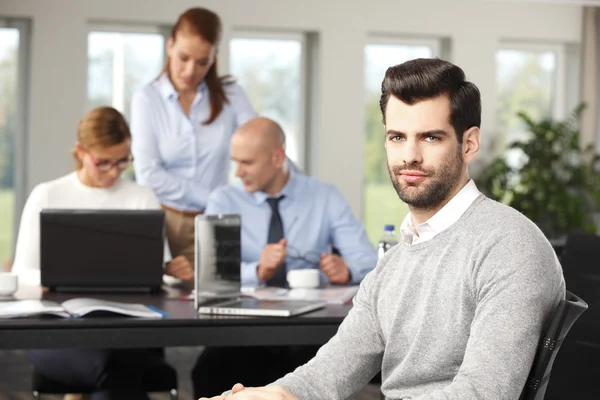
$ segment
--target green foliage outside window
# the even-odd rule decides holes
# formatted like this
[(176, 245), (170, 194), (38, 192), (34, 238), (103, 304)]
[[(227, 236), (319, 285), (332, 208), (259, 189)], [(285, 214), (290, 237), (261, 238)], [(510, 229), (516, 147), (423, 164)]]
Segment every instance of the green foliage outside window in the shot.
[(518, 115), (525, 125), (528, 133), (525, 138), (514, 141), (508, 146), (508, 150), (517, 150), (522, 154), (519, 164), (508, 163), (504, 155), (495, 158), (481, 173), (476, 180), (478, 188), (490, 197), (517, 209), (536, 223), (549, 239), (561, 238), (573, 231), (593, 233), (597, 231), (595, 216), (600, 206), (600, 191), (599, 156), (595, 154), (593, 144), (583, 149), (580, 146), (579, 121), (585, 105), (579, 105), (565, 121), (556, 121), (549, 118), (533, 119), (526, 113), (519, 111)]

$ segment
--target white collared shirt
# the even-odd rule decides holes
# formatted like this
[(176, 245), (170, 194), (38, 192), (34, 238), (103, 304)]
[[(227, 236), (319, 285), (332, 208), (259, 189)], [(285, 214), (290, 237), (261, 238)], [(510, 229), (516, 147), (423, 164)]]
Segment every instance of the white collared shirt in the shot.
[(412, 216), (410, 212), (403, 221), (400, 228), (403, 242), (408, 245), (412, 245), (424, 242), (431, 239), (448, 228), (459, 219), (481, 193), (477, 188), (472, 178), (448, 203), (427, 221), (418, 225), (415, 230), (412, 220)]

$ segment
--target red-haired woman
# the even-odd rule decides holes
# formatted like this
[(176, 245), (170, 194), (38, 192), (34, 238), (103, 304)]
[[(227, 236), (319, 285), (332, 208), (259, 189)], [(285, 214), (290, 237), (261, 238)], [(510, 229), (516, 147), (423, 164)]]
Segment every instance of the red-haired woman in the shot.
[(220, 18), (213, 12), (203, 8), (191, 8), (184, 12), (177, 21), (167, 42), (167, 60), (164, 70), (157, 79), (134, 94), (132, 101), (131, 124), (133, 140), (132, 147), (137, 182), (151, 188), (159, 199), (166, 212), (167, 220), (167, 234), (173, 256), (183, 255), (193, 262), (194, 256), (194, 217), (204, 210), (209, 192), (228, 182), (230, 161), (229, 148), (231, 135), (240, 126), (257, 115), (241, 87), (228, 77), (220, 77), (217, 72), (218, 50), (222, 28)]

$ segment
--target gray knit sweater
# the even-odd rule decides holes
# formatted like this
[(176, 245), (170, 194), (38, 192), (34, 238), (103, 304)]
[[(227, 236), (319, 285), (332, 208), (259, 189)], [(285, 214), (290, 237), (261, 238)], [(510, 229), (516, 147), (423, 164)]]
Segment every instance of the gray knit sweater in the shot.
[(382, 373), (382, 391), (387, 399), (436, 400), (518, 400), (531, 366), (540, 334), (552, 311), (565, 294), (565, 286), (561, 268), (551, 246), (537, 227), (517, 211), (480, 195), (455, 224), (428, 241), (411, 246), (401, 243), (386, 253), (377, 266), (364, 280), (354, 300), (354, 305), (335, 336), (321, 348), (314, 359), (274, 383), (282, 386), (302, 400), (324, 399), (331, 400), (347, 398), (360, 389), (381, 369)]

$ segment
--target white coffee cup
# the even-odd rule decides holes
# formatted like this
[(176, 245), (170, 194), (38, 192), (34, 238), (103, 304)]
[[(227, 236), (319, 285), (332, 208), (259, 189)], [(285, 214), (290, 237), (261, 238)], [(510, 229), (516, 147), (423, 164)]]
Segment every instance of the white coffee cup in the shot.
[(16, 274), (9, 272), (0, 272), (0, 297), (8, 297), (13, 295), (17, 291), (18, 287), (18, 277)]
[(291, 270), (287, 273), (287, 280), (289, 285), (291, 289), (300, 288), (315, 288), (319, 287), (320, 281), (320, 271), (317, 269), (297, 269)]

